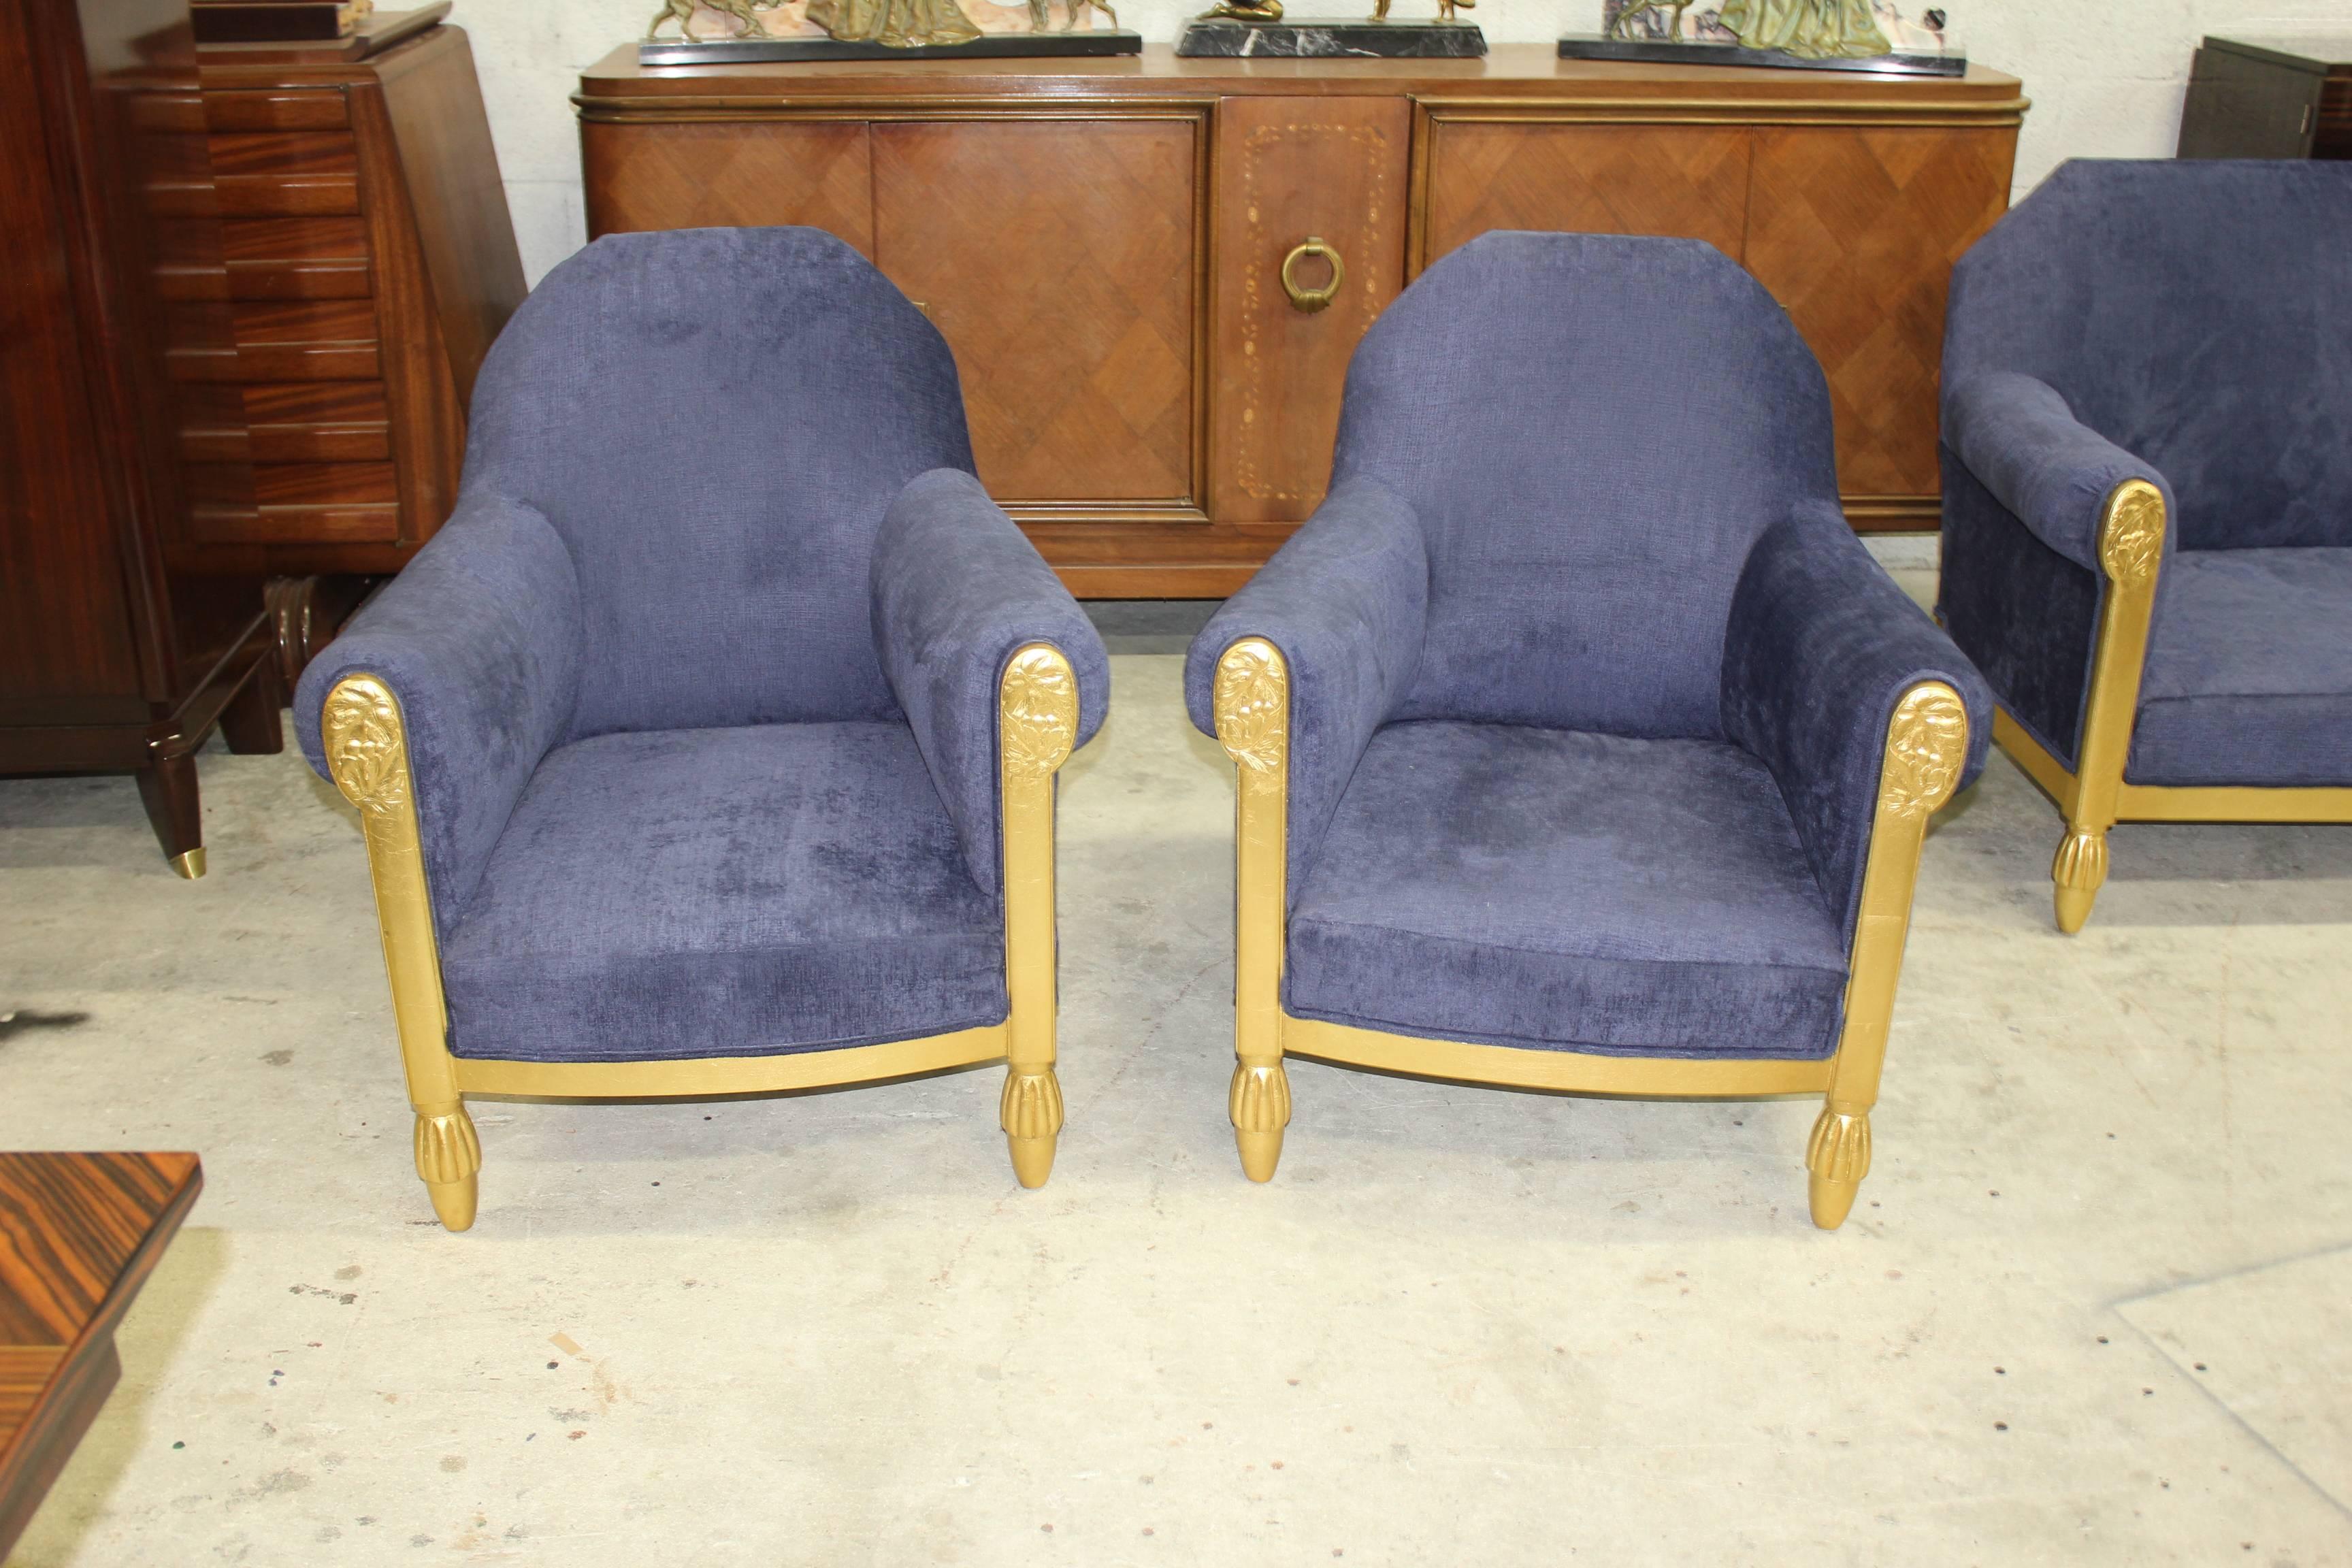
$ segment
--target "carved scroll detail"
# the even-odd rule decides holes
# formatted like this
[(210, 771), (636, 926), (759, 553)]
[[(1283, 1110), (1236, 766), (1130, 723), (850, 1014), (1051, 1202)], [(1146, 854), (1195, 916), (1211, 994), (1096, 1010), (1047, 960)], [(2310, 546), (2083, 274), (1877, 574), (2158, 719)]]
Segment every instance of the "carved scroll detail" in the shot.
[(1217, 665), (1213, 690), (1214, 722), (1219, 740), (1238, 766), (1258, 772), (1276, 771), (1286, 763), (1287, 742), (1287, 672), (1280, 653), (1262, 638), (1247, 638), (1226, 649)]
[(408, 768), (400, 710), (389, 689), (373, 676), (349, 677), (335, 687), (323, 707), (321, 730), (330, 772), (341, 794), (363, 813), (380, 816), (394, 814), (408, 801)]
[(1870, 1170), (1872, 1152), (1871, 1128), (1867, 1112), (1841, 1112), (1824, 1106), (1812, 1129), (1805, 1160), (1811, 1173), (1824, 1182), (1851, 1186), (1858, 1184)]
[(483, 1162), (477, 1131), (468, 1113), (460, 1105), (446, 1113), (429, 1115), (421, 1112), (416, 1116), (414, 1144), (415, 1164), (419, 1176), (430, 1185), (459, 1183), (479, 1172)]
[(1229, 1119), (1237, 1131), (1244, 1133), (1278, 1133), (1289, 1124), (1292, 1110), (1290, 1088), (1284, 1065), (1256, 1066), (1237, 1064), (1229, 1089)]
[(2109, 578), (2119, 584), (2141, 584), (2154, 578), (2160, 562), (2167, 528), (2162, 492), (2144, 480), (2129, 480), (2118, 486), (2109, 499), (2099, 538), (2100, 561)]
[(1892, 815), (1926, 816), (1950, 799), (1965, 763), (1968, 742), (1966, 709), (1951, 688), (1934, 682), (1915, 687), (1900, 700), (1890, 721), (1882, 780), (1881, 810)]
[(2070, 832), (2062, 841), (2053, 860), (2052, 879), (2058, 888), (2094, 892), (2103, 886), (2107, 877), (2109, 858), (2106, 838), (2103, 833)]
[(1003, 676), (1000, 691), (1001, 742), (1003, 768), (1015, 777), (1040, 777), (1051, 774), (1068, 757), (1075, 744), (1078, 720), (1078, 697), (1074, 675), (1066, 658), (1055, 648), (1039, 644), (1016, 651)]
[(1065, 1122), (1065, 1108), (1057, 1076), (1050, 1068), (1041, 1073), (1011, 1072), (1005, 1079), (1000, 1100), (1000, 1123), (1006, 1135), (1017, 1140), (1049, 1139), (1058, 1134)]

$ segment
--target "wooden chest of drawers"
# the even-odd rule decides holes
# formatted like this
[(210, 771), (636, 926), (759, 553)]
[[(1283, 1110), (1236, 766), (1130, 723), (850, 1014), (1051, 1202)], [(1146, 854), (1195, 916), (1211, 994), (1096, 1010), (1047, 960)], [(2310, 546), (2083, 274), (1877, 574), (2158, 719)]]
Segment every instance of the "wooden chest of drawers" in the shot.
[(397, 571), (448, 515), (462, 464), (466, 402), (484, 353), (526, 290), (467, 36), (439, 26), (364, 59), (340, 59), (337, 47), (205, 52), (201, 94), (173, 107), (205, 136), (209, 168), (159, 194), (159, 205), (193, 220), (166, 227), (161, 289), (168, 303), (168, 364), (178, 391), (181, 454), (189, 465), (189, 505), (166, 549), (177, 567), (201, 573), (377, 574)]
[[(1485, 230), (1504, 227), (1698, 236), (1745, 263), (1790, 310), (1830, 375), (1849, 516), (1862, 528), (1931, 528), (1937, 523), (1936, 384), (1948, 266), (2005, 208), (2023, 101), (2015, 79), (1980, 70), (1957, 80), (1559, 61), (1549, 46), (1510, 46), (1480, 61), (1177, 59), (1164, 45), (1123, 60), (860, 62), (642, 69), (625, 47), (583, 75), (579, 103), (591, 234), (710, 225), (809, 224), (833, 230), (868, 255), (935, 319), (958, 354), (982, 476), (1078, 593), (1092, 596), (1188, 596), (1228, 594), (1311, 511), (1325, 489), (1346, 364), (1365, 327), (1422, 268)], [(1339, 254), (1344, 277), (1328, 310), (1296, 309), (1279, 276), (1286, 258), (1311, 237)], [(1292, 275), (1310, 287), (1326, 276), (1311, 256)]]

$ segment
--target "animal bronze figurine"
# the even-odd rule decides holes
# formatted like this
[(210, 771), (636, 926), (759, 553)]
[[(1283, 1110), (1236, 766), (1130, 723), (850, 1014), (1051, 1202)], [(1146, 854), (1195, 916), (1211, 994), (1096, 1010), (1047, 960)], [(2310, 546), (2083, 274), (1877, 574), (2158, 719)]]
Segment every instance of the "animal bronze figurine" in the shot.
[[(1475, 7), (1477, 0), (1438, 0), (1438, 21), (1444, 22), (1455, 20), (1456, 6)], [(1371, 20), (1384, 22), (1387, 18), (1391, 0), (1376, 0), (1376, 8)]]
[[(1063, 32), (1076, 31), (1078, 19), (1089, 7), (1100, 11), (1112, 27), (1118, 25), (1116, 13), (1107, 0), (1067, 0), (1067, 10)], [(1033, 33), (1043, 34), (1049, 30), (1048, 0), (1028, 0)], [(1275, 7), (1278, 16), (1279, 5)]]
[(681, 37), (692, 42), (691, 22), (698, 8), (709, 8), (739, 23), (738, 37), (765, 36), (766, 28), (757, 14), (757, 0), (664, 0), (663, 9), (654, 18), (645, 37), (649, 40), (656, 38), (663, 24), (674, 18), (677, 21)]
[(1624, 0), (1610, 19), (1605, 36), (1613, 39), (1639, 40), (1644, 35), (1638, 35), (1632, 30), (1635, 20), (1645, 16), (1671, 12), (1671, 18), (1666, 22), (1664, 37), (1679, 41), (1682, 37), (1683, 16), (1694, 0)]

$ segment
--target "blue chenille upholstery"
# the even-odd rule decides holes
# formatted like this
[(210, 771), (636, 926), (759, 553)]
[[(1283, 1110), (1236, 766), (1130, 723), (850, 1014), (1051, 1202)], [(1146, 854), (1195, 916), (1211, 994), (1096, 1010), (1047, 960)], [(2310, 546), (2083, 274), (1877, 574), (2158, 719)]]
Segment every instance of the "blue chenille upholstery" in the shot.
[[(2062, 167), (1955, 268), (1945, 349), (1942, 421), (1945, 508), (1941, 616), (2021, 726), (2070, 768), (2075, 764), (2104, 583), (2095, 550), (2103, 501), (2118, 482), (2144, 478), (2164, 493), (2170, 524), (2127, 778), (2149, 784), (2352, 784), (2345, 740), (2352, 628), (2340, 596), (2352, 528), (2352, 290), (2346, 289), (2343, 258), (2352, 251), (2352, 165), (2294, 162), (2074, 162)], [(2261, 569), (2227, 556), (2277, 552)]]
[(907, 724), (892, 720), (612, 732), (559, 747), (541, 761), (491, 856), (479, 887), (441, 951), (456, 1056), (536, 1061), (750, 1055), (895, 1039), (999, 1022), (1007, 1015), (1001, 913), (974, 881)]
[(2138, 714), (2126, 771), (2126, 780), (2179, 784), (2332, 785), (2352, 783), (2352, 548), (2292, 547), (2182, 552), (2168, 560), (2159, 579), (2157, 628), (2143, 673)]
[(1426, 1037), (1633, 1055), (1821, 1058), (1834, 1047), (1889, 719), (1903, 693), (1924, 680), (1949, 682), (1970, 710), (1969, 778), (1980, 764), (1990, 702), (1972, 667), (1874, 562), (1838, 512), (1826, 384), (1785, 314), (1747, 274), (1706, 245), (1678, 240), (1496, 232), (1426, 271), (1368, 333), (1350, 368), (1330, 495), (1313, 519), (1212, 620), (1191, 648), (1186, 689), (1194, 723), (1212, 733), (1216, 661), (1242, 637), (1270, 639), (1291, 668), (1286, 1005), (1294, 1015)]
[(755, 1054), (942, 1033), (1004, 1017), (995, 742), (998, 680), (1011, 654), (1031, 641), (1060, 647), (1077, 674), (1082, 744), (1107, 711), (1108, 660), (1084, 613), (975, 479), (952, 356), (934, 328), (868, 262), (830, 235), (790, 228), (686, 231), (603, 238), (551, 272), (507, 326), (477, 382), (464, 484), (455, 516), (305, 673), (294, 707), (305, 751), (323, 773), (320, 710), (346, 674), (377, 674), (402, 701), (455, 1048), (467, 1055), (572, 1061)]

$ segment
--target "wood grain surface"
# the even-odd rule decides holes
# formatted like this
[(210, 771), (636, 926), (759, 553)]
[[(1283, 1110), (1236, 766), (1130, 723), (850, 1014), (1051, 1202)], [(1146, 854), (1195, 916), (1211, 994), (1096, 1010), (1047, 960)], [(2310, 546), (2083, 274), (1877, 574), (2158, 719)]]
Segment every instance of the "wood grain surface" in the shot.
[[(1212, 515), (1230, 522), (1292, 521), (1311, 512), (1327, 488), (1347, 365), (1361, 335), (1403, 287), (1411, 112), (1403, 98), (1248, 98), (1222, 103), (1218, 119), (1213, 425)], [(1328, 308), (1309, 314), (1292, 306), (1279, 272), (1292, 248), (1313, 236), (1337, 250), (1345, 271), (1339, 292)], [(1302, 284), (1319, 287), (1320, 270)]]
[(0, 1558), (5, 1558), (120, 1374), (113, 1331), (202, 1189), (201, 1166), (193, 1153), (0, 1153)]

